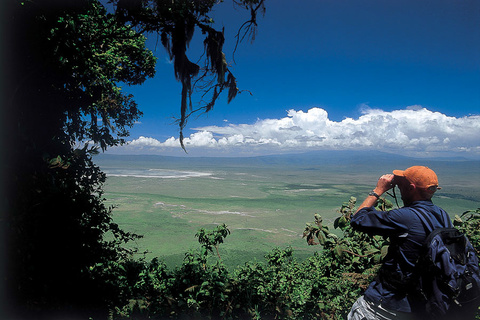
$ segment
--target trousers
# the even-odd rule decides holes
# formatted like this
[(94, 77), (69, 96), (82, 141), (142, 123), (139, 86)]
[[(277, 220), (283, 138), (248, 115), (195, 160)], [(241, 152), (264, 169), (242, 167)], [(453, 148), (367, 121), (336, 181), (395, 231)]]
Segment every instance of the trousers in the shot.
[(389, 310), (384, 308), (380, 305), (365, 300), (364, 296), (360, 296), (354, 304), (351, 309), (347, 317), (348, 320), (413, 320), (418, 319), (414, 314)]

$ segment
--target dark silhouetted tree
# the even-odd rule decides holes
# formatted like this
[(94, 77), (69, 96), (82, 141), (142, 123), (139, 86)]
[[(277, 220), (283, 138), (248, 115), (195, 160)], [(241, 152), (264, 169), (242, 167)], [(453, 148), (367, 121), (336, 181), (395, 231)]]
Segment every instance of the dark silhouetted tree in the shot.
[[(6, 189), (8, 215), (1, 221), (7, 225), (7, 275), (9, 294), (19, 309), (37, 312), (99, 308), (110, 297), (99, 284), (92, 281), (90, 269), (95, 264), (120, 258), (121, 251), (118, 244), (136, 236), (122, 231), (112, 220), (110, 210), (103, 204), (102, 189), (105, 176), (93, 162), (91, 156), (97, 149), (86, 142), (97, 144), (103, 149), (121, 143), (128, 134), (128, 129), (141, 114), (131, 96), (122, 93), (118, 84), (139, 84), (154, 75), (155, 57), (145, 46), (145, 37), (117, 20), (95, 1), (15, 1), (10, 8), (8, 74), (9, 87), (6, 108), (8, 130), (10, 147), (6, 154)], [(103, 236), (110, 231), (113, 240), (106, 241)]]
[[(145, 33), (157, 33), (174, 63), (174, 72), (182, 86), (180, 126), (182, 130), (190, 113), (200, 110), (209, 111), (222, 91), (228, 89), (228, 101), (237, 94), (235, 78), (229, 70), (223, 51), (223, 33), (214, 29), (208, 14), (217, 1), (153, 1), (113, 0), (115, 11), (110, 14), (98, 0), (63, 1), (59, 0), (8, 0), (2, 4), (6, 54), (2, 58), (5, 84), (2, 99), (2, 211), (1, 222), (4, 268), (4, 286), (7, 290), (5, 305), (22, 318), (31, 316), (48, 318), (52, 314), (75, 313), (86, 317), (98, 313), (105, 318), (109, 306), (122, 297), (121, 291), (101, 268), (110, 268), (127, 253), (121, 245), (139, 236), (121, 230), (112, 219), (111, 208), (105, 207), (102, 188), (106, 177), (93, 162), (92, 155), (111, 146), (122, 144), (130, 128), (142, 114), (132, 96), (124, 93), (120, 86), (141, 84), (155, 73), (156, 58), (145, 45)], [(205, 87), (206, 93), (213, 92), (211, 100), (199, 109), (188, 111), (188, 100), (196, 81), (201, 81), (214, 73), (216, 81)], [(201, 67), (187, 59), (186, 49), (196, 27), (205, 35), (206, 65)], [(233, 1), (238, 5), (250, 9), (251, 19), (239, 33), (239, 39), (255, 25), (256, 12), (263, 7), (263, 1)]]

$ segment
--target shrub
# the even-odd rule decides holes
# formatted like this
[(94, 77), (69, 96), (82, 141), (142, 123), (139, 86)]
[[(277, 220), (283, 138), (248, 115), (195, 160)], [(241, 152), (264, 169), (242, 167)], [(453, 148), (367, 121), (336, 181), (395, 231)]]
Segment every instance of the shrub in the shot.
[[(173, 270), (168, 270), (163, 262), (156, 258), (149, 262), (125, 260), (123, 267), (118, 265), (110, 269), (122, 293), (123, 304), (118, 304), (112, 313), (113, 319), (322, 319), (344, 319), (355, 301), (367, 287), (374, 277), (388, 248), (388, 241), (379, 236), (372, 237), (352, 230), (349, 223), (350, 218), (355, 209), (356, 199), (353, 197), (342, 205), (334, 225), (342, 234), (338, 236), (331, 232), (323, 223), (321, 216), (315, 214), (313, 223), (306, 224), (304, 235), (309, 245), (321, 244), (323, 248), (301, 263), (296, 259), (292, 248), (275, 249), (265, 255), (265, 261), (261, 262), (254, 260), (237, 267), (231, 273), (224, 267), (218, 247), (230, 233), (226, 225), (222, 225), (212, 230), (201, 229), (196, 235), (201, 246), (198, 250), (186, 253), (183, 264)], [(455, 219), (455, 225), (467, 234), (478, 250), (480, 242), (480, 209), (468, 211)], [(382, 198), (378, 205), (382, 210), (390, 210), (394, 205)]]

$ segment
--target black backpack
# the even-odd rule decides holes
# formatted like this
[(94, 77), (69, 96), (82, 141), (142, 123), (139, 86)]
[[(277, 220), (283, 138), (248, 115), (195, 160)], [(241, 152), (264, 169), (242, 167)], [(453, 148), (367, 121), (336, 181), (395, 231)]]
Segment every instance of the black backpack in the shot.
[(480, 304), (480, 274), (479, 263), (473, 247), (465, 235), (449, 224), (443, 223), (444, 228), (435, 228), (430, 215), (420, 210), (414, 210), (424, 225), (427, 231), (427, 237), (424, 243), (417, 266), (420, 277), (419, 285), (421, 293), (425, 300), (427, 314), (436, 319), (473, 319)]

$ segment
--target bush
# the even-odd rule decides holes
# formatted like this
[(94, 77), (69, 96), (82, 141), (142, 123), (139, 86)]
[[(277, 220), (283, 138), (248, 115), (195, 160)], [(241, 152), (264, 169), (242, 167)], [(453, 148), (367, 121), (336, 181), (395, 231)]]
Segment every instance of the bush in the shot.
[[(301, 263), (296, 259), (292, 248), (281, 249), (277, 248), (266, 254), (264, 262), (251, 261), (229, 273), (221, 261), (219, 246), (229, 234), (227, 226), (223, 225), (209, 231), (202, 229), (196, 235), (201, 246), (198, 250), (186, 253), (183, 264), (174, 270), (168, 270), (165, 265), (156, 258), (149, 262), (126, 260), (123, 268), (112, 270), (125, 296), (123, 305), (117, 305), (112, 314), (113, 319), (331, 319), (344, 319), (355, 301), (362, 293), (373, 279), (388, 248), (388, 241), (380, 237), (372, 237), (352, 230), (349, 223), (350, 217), (355, 209), (356, 199), (352, 197), (349, 201), (343, 204), (339, 211), (340, 217), (334, 222), (334, 227), (340, 229), (343, 234), (338, 236), (330, 232), (328, 227), (323, 225), (320, 215), (315, 215), (315, 221), (306, 225), (304, 236), (310, 245), (320, 244), (324, 248)], [(455, 224), (468, 235), (475, 247), (478, 248), (480, 237), (480, 208), (475, 211), (467, 211), (460, 217), (456, 217)], [(383, 209), (389, 209), (393, 207), (391, 203), (382, 199), (378, 205)]]

